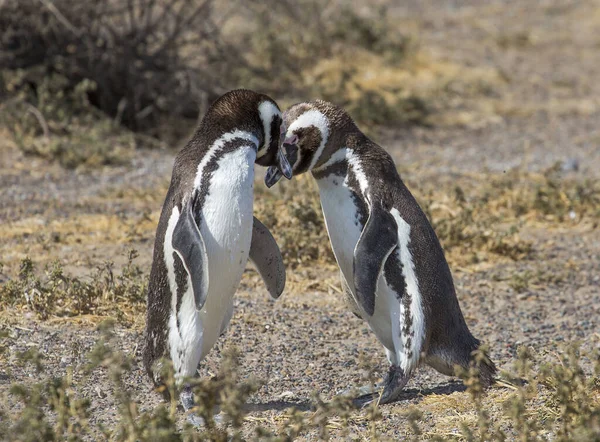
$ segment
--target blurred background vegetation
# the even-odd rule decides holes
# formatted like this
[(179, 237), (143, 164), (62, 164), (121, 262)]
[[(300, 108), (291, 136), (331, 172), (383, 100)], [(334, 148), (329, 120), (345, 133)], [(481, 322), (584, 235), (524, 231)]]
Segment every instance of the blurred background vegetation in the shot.
[(432, 60), (421, 51), (417, 36), (400, 28), (389, 20), (388, 4), (360, 7), (344, 0), (325, 4), (316, 0), (268, 0), (260, 2), (218, 2), (214, 0), (104, 0), (77, 3), (69, 0), (6, 0), (0, 3), (1, 50), (0, 55), (0, 123), (10, 128), (15, 141), (24, 153), (58, 160), (65, 167), (126, 162), (134, 148), (173, 145), (188, 135), (209, 104), (222, 93), (240, 86), (269, 94), (283, 106), (307, 99), (322, 98), (344, 106), (365, 128), (412, 123), (424, 125), (446, 124), (458, 108), (468, 108), (470, 98), (493, 95), (494, 84), (505, 80), (494, 70), (471, 69)]

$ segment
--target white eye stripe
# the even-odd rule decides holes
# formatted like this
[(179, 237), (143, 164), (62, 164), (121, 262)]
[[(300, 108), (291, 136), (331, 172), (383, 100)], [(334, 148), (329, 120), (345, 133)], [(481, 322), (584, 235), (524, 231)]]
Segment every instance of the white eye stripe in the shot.
[(264, 144), (259, 149), (257, 154), (257, 158), (260, 158), (266, 154), (270, 145), (271, 141), (271, 127), (273, 120), (273, 116), (281, 116), (281, 112), (272, 102), (268, 101), (263, 101), (258, 108), (261, 120), (263, 124), (264, 140)]
[[(323, 113), (316, 109), (312, 109), (300, 115), (289, 127), (287, 131), (287, 136), (291, 136), (295, 130), (302, 128), (314, 126), (319, 130), (321, 137), (321, 142), (314, 154), (308, 170), (310, 170), (315, 166), (319, 159), (327, 142), (329, 134), (329, 127), (327, 118)], [(299, 150), (297, 160), (294, 166), (300, 163), (301, 155)]]

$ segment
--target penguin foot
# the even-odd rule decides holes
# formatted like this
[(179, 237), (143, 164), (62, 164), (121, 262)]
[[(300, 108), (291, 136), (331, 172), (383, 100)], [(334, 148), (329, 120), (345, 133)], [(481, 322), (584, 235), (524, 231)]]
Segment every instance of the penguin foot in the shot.
[[(193, 412), (189, 412), (186, 418), (187, 422), (193, 426), (198, 429), (205, 427), (205, 419)], [(213, 415), (213, 420), (216, 425), (221, 425), (227, 422), (226, 416), (222, 413), (218, 413)]]
[(359, 395), (356, 397), (368, 396), (379, 393), (382, 388), (383, 388), (385, 383), (381, 382), (374, 385), (368, 384), (370, 385), (364, 385), (360, 387), (355, 387), (344, 390), (337, 395), (341, 396), (346, 396), (355, 394)]
[(356, 388), (357, 387), (346, 389), (338, 395), (343, 396), (347, 396), (357, 394), (357, 395), (352, 401), (353, 406), (357, 408), (362, 408), (367, 405), (378, 399), (382, 392), (382, 390), (385, 386), (385, 382), (381, 382), (374, 385), (372, 384), (366, 385)]
[[(376, 388), (370, 387), (370, 391), (360, 395), (353, 400), (354, 407), (363, 408), (375, 402), (378, 404), (385, 404), (393, 402), (397, 400), (408, 381), (411, 376), (404, 374), (403, 370), (397, 366), (391, 366), (385, 379), (382, 384), (378, 384), (374, 387)], [(383, 391), (374, 391), (374, 390), (383, 388)]]
[(190, 412), (187, 416), (186, 418), (187, 422), (191, 424), (195, 428), (199, 429), (205, 426), (205, 422), (203, 418), (192, 412)]
[(184, 411), (188, 411), (193, 408), (195, 404), (194, 403), (193, 393), (192, 389), (190, 385), (186, 385), (183, 389), (180, 394), (180, 401), (184, 409)]
[(191, 411), (195, 405), (192, 389), (190, 385), (186, 385), (183, 389), (180, 394), (180, 401), (187, 415), (186, 420), (192, 425), (197, 428), (202, 428), (205, 424), (204, 419)]
[[(180, 394), (180, 401), (187, 415), (186, 420), (193, 426), (197, 428), (201, 428), (205, 426), (205, 420), (200, 416), (191, 410), (196, 406), (193, 397), (193, 392), (191, 386), (186, 385)], [(217, 426), (226, 422), (226, 418), (224, 414), (220, 412), (219, 406), (216, 406), (213, 411), (214, 412), (213, 419)]]
[(352, 400), (352, 405), (357, 408), (361, 409), (373, 403), (374, 402), (378, 402), (378, 398), (380, 397), (381, 392), (373, 392), (371, 393), (364, 394), (357, 397)]
[(380, 404), (386, 404), (397, 400), (410, 377), (410, 374), (405, 374), (401, 368), (397, 366), (391, 366), (384, 382), (384, 388), (379, 401)]

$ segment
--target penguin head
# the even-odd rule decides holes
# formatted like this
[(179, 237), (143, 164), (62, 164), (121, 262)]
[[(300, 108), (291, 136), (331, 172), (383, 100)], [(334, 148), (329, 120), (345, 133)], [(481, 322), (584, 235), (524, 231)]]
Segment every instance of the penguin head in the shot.
[(286, 131), (282, 127), (282, 114), (276, 102), (267, 95), (244, 89), (237, 89), (224, 94), (213, 103), (205, 116), (197, 132), (212, 133), (214, 138), (223, 133), (230, 132), (233, 128), (248, 131), (254, 134), (258, 141), (258, 146), (256, 158), (256, 163), (265, 167), (272, 166), (284, 176), (289, 179), (291, 178), (291, 168), (285, 156), (280, 152), (281, 136)]
[(261, 100), (258, 106), (258, 111), (262, 125), (263, 133), (262, 143), (258, 146), (256, 163), (260, 165), (273, 167), (282, 175), (289, 179), (292, 177), (292, 170), (287, 158), (281, 150), (281, 144), (286, 131), (282, 118), (280, 109), (274, 101), (265, 95), (261, 95)]
[[(345, 132), (345, 128), (356, 128), (351, 118), (344, 110), (333, 104), (322, 100), (295, 104), (283, 113), (283, 125), (285, 132), (281, 141), (282, 149), (292, 167), (292, 174), (297, 175), (311, 170), (320, 166), (326, 162), (336, 150), (344, 146), (338, 140)], [(265, 184), (270, 187), (277, 183), (281, 177), (274, 168), (269, 168), (265, 180)]]

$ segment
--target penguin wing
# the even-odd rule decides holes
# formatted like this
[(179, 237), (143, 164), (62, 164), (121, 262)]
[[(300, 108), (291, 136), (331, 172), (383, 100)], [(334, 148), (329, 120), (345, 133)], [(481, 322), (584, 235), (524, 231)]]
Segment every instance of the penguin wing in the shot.
[(180, 257), (188, 274), (190, 277), (197, 310), (201, 310), (207, 298), (209, 282), (208, 259), (206, 248), (203, 238), (194, 218), (192, 209), (193, 203), (193, 198), (189, 198), (187, 202), (183, 205), (182, 212), (173, 231), (172, 242), (173, 247)]
[(286, 280), (286, 275), (281, 253), (279, 248), (275, 240), (268, 229), (254, 216), (251, 245), (249, 255), (250, 259), (252, 260), (266, 285), (269, 292), (272, 298), (276, 299), (280, 296), (284, 289)]
[(397, 224), (392, 215), (380, 206), (373, 205), (370, 209), (370, 213), (354, 251), (353, 267), (354, 283), (357, 300), (360, 305), (369, 316), (373, 315), (375, 307), (375, 295), (377, 288), (377, 282), (388, 257), (398, 244)]

